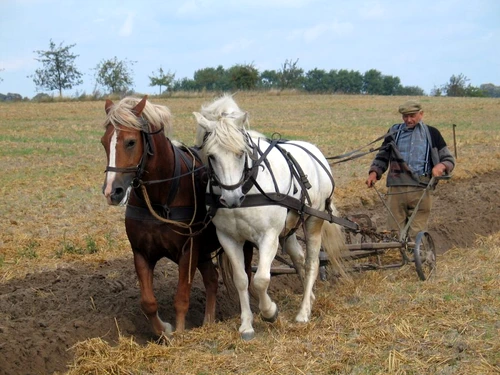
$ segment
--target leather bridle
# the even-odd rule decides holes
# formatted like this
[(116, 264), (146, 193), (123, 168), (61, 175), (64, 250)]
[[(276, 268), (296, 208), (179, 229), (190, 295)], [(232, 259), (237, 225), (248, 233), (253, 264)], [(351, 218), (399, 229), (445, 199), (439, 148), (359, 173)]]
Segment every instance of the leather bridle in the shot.
[(140, 186), (141, 179), (146, 167), (148, 156), (154, 156), (154, 146), (152, 140), (152, 136), (158, 134), (164, 130), (163, 124), (158, 130), (151, 132), (144, 130), (149, 128), (149, 124), (145, 119), (141, 117), (142, 123), (142, 130), (140, 130), (142, 136), (143, 142), (143, 153), (139, 162), (136, 166), (130, 167), (118, 167), (106, 166), (105, 172), (132, 173), (136, 174), (132, 182), (132, 187), (136, 188)]

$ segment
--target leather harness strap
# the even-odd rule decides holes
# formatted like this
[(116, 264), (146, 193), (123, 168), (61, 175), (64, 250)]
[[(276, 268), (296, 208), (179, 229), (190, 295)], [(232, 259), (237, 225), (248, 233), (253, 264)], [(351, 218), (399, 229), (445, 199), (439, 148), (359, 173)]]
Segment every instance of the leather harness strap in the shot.
[[(348, 228), (357, 231), (359, 230), (359, 225), (353, 221), (336, 216), (328, 212), (318, 210), (304, 204), (299, 199), (286, 195), (278, 193), (267, 193), (266, 195), (258, 194), (253, 194), (247, 195), (239, 208), (252, 207), (256, 207), (270, 205), (278, 205), (286, 208), (295, 210), (300, 214), (305, 214), (318, 217), (331, 223), (334, 223)], [(218, 195), (207, 193), (206, 196), (206, 204), (217, 208), (226, 208), (219, 201), (220, 196)]]

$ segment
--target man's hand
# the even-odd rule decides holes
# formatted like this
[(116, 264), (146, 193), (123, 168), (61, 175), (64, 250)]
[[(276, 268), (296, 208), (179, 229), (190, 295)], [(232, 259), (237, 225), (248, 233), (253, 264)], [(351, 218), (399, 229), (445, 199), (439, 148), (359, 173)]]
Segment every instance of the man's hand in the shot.
[(446, 171), (446, 166), (442, 163), (440, 163), (433, 167), (432, 172), (432, 176), (437, 177), (441, 177)]
[(368, 177), (365, 183), (366, 183), (369, 188), (373, 187), (377, 180), (377, 173), (375, 172), (371, 172)]

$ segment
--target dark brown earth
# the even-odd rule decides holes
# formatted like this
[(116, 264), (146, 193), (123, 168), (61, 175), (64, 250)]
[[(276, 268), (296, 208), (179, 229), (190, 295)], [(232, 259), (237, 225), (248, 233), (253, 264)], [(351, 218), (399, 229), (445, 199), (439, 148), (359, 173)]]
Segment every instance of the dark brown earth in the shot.
[[(0, 374), (49, 374), (56, 371), (65, 372), (74, 354), (71, 348), (76, 342), (95, 337), (100, 337), (112, 343), (118, 339), (118, 328), (123, 335), (134, 337), (137, 342), (144, 343), (153, 339), (149, 324), (139, 308), (139, 291), (131, 256), (124, 259), (93, 266), (72, 264), (54, 271), (32, 274), (23, 279), (11, 280), (0, 285)], [(430, 227), (430, 232), (440, 253), (454, 247), (466, 248), (473, 245), (477, 235), (486, 235), (500, 231), (500, 170), (465, 180), (449, 181), (438, 186)], [(155, 290), (159, 299), (160, 313), (163, 319), (170, 322), (175, 321), (172, 306), (173, 296), (176, 286), (176, 268), (166, 260), (159, 263), (155, 276)], [(203, 320), (204, 292), (199, 275), (197, 275), (191, 297), (191, 306), (187, 318), (188, 328), (200, 326)], [(239, 307), (221, 285), (218, 298), (218, 321), (239, 315)], [(380, 202), (373, 207), (352, 207), (352, 213), (367, 213), (380, 227), (385, 216), (383, 207)], [(272, 290), (284, 287), (299, 290), (298, 280), (294, 275), (272, 278)]]

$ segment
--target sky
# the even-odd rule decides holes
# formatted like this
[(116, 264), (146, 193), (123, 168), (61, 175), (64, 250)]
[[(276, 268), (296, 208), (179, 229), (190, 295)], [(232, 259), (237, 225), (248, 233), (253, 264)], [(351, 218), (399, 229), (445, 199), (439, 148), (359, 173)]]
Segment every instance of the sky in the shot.
[(435, 88), (448, 83), (452, 75), (464, 74), (473, 86), (489, 83), (500, 86), (500, 0), (269, 0), (85, 0), (0, 0), (0, 94), (15, 93), (30, 98), (40, 92), (58, 95), (57, 92), (38, 91), (30, 75), (42, 66), (35, 51), (49, 50), (50, 39), (58, 46), (76, 45), (70, 51), (77, 55), (74, 64), (83, 75), (83, 84), (64, 91), (63, 95), (91, 94), (95, 87), (95, 68), (101, 61), (113, 59), (132, 62), (133, 90), (142, 94), (157, 94), (160, 87), (151, 87), (149, 76), (158, 75), (159, 68), (175, 75), (175, 79), (192, 78), (197, 70), (221, 65), (226, 69), (238, 64), (251, 64), (261, 72), (268, 70), (280, 71), (286, 61), (297, 61), (297, 66), (306, 72), (315, 68), (327, 71), (345, 69), (363, 73), (374, 68), (384, 75), (399, 77), (403, 86), (418, 86), (428, 94)]

